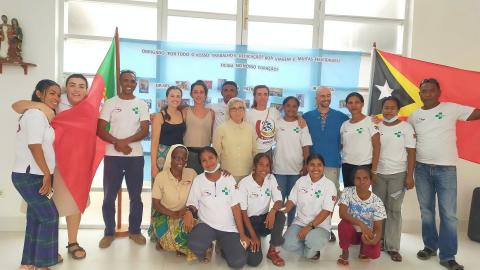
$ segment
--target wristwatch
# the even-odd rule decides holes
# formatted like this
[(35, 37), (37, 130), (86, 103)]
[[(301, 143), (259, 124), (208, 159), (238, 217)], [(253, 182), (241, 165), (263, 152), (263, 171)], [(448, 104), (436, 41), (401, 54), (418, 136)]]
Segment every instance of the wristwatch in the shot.
[(315, 229), (315, 224), (314, 226), (313, 222), (311, 222), (307, 224), (309, 225), (307, 226), (311, 227), (312, 230)]

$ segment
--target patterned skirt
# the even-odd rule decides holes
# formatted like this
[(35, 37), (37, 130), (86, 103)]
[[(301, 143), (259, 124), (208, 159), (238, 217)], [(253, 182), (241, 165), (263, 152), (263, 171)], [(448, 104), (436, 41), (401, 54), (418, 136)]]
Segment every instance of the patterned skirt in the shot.
[(163, 249), (167, 251), (175, 251), (180, 253), (186, 255), (188, 262), (196, 260), (196, 257), (191, 250), (187, 246), (189, 234), (183, 230), (183, 219), (177, 219), (158, 213), (156, 210), (152, 218), (152, 222), (150, 227), (148, 233), (150, 237), (155, 237), (160, 244)]

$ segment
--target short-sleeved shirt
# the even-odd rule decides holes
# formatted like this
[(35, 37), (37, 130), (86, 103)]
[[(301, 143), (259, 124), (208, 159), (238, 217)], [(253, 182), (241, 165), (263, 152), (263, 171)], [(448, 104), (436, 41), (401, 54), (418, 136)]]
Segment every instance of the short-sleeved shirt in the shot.
[(257, 143), (257, 152), (261, 153), (269, 151), (273, 146), (275, 142), (276, 123), (280, 117), (279, 111), (275, 108), (267, 108), (266, 110), (260, 111), (253, 108), (247, 112), (247, 120), (252, 126), (254, 130), (257, 137), (256, 141)]
[(223, 102), (213, 104), (209, 104), (207, 107), (212, 109), (213, 110), (215, 114), (215, 118), (213, 130), (214, 131), (223, 123), (225, 122), (227, 113), (228, 113), (227, 108), (227, 104), (222, 101)]
[(32, 174), (42, 175), (44, 174), (35, 161), (28, 145), (35, 144), (41, 144), (44, 156), (50, 173), (53, 174), (55, 166), (55, 154), (53, 146), (55, 135), (54, 130), (50, 125), (47, 118), (44, 113), (37, 109), (29, 109), (20, 117), (16, 137), (16, 142), (15, 159), (13, 168), (13, 172), (22, 173), (26, 173), (29, 166), (30, 168), (29, 172)]
[(377, 170), (378, 173), (388, 175), (407, 171), (407, 153), (406, 148), (415, 148), (416, 144), (416, 140), (413, 128), (409, 123), (403, 121), (393, 126), (386, 126), (383, 122), (379, 124), (379, 128), (381, 145), (380, 157)]
[[(334, 183), (324, 176), (320, 180), (313, 182), (308, 174), (298, 179), (290, 193), (288, 200), (292, 201), (296, 206), (296, 216), (293, 223), (301, 226), (305, 226), (314, 220), (319, 213), (323, 210), (333, 212), (336, 200), (337, 191)], [(331, 228), (331, 215), (327, 215), (329, 216), (320, 224), (316, 227), (321, 227), (329, 231)]]
[(161, 171), (155, 178), (154, 183), (152, 187), (152, 198), (160, 200), (161, 204), (168, 209), (172, 211), (178, 211), (185, 207), (188, 196), (194, 179), (197, 174), (193, 169), (189, 168), (184, 168), (182, 172), (182, 178), (179, 182), (172, 174), (169, 169)]
[[(360, 220), (364, 223), (372, 230), (374, 221), (382, 220), (387, 218), (387, 217), (384, 205), (380, 198), (372, 192), (370, 196), (367, 200), (363, 200), (359, 198), (355, 186), (351, 186), (353, 187), (348, 187), (343, 190), (339, 204), (343, 204), (347, 206), (349, 214), (353, 217)], [(353, 225), (358, 233), (362, 230), (357, 225)]]
[(467, 120), (474, 110), (474, 108), (453, 103), (443, 102), (430, 110), (418, 109), (410, 115), (409, 120), (413, 127), (417, 136), (416, 161), (427, 164), (449, 166), (456, 166), (458, 155), (456, 143), (456, 124), (457, 120)]
[(279, 119), (277, 122), (277, 131), (275, 136), (276, 144), (273, 161), (273, 171), (275, 174), (288, 175), (298, 175), (303, 166), (303, 147), (306, 146), (312, 145), (312, 142), (308, 128), (309, 127), (299, 128), (298, 121), (288, 122), (283, 119)]
[(341, 167), (341, 142), (340, 129), (343, 123), (349, 119), (347, 115), (337, 110), (330, 108), (326, 115), (325, 126), (322, 125), (322, 118), (320, 112), (317, 110), (310, 111), (304, 114), (303, 117), (307, 123), (313, 144), (312, 151), (313, 153), (320, 154), (325, 160), (325, 167)]
[(207, 179), (204, 172), (195, 178), (190, 191), (187, 201), (187, 206), (194, 206), (198, 211), (198, 216), (201, 222), (208, 224), (211, 227), (217, 230), (228, 232), (238, 232), (231, 207), (240, 203), (240, 200), (235, 179), (231, 176), (226, 177), (222, 175), (218, 180), (214, 182)]
[[(150, 117), (149, 115), (148, 106), (145, 101), (137, 98), (126, 100), (122, 99), (117, 96), (115, 96), (105, 101), (100, 113), (100, 118), (110, 123), (110, 134), (119, 139), (127, 138), (135, 134), (139, 131), (141, 121), (149, 121)], [(143, 149), (140, 141), (129, 143), (129, 145), (132, 149), (132, 151), (129, 155), (125, 155), (121, 152), (116, 151), (113, 144), (107, 144), (105, 156), (143, 156)]]
[(241, 207), (242, 210), (246, 210), (249, 217), (263, 215), (269, 211), (271, 202), (282, 201), (282, 195), (279, 188), (278, 184), (274, 175), (270, 174), (266, 177), (261, 187), (253, 178), (251, 173), (250, 175), (242, 179), (239, 183), (239, 191)]
[(342, 125), (340, 130), (342, 146), (342, 162), (355, 165), (364, 165), (371, 164), (372, 162), (373, 151), (372, 138), (378, 131), (378, 129), (372, 121), (371, 117), (367, 116), (361, 121), (354, 123), (350, 123), (350, 121), (345, 121)]

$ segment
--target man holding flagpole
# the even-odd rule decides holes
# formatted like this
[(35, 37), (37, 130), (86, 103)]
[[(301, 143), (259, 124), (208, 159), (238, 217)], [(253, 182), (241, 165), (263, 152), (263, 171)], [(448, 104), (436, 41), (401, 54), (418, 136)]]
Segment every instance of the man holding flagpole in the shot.
[(141, 193), (143, 186), (143, 176), (144, 158), (141, 140), (147, 136), (148, 132), (149, 117), (148, 106), (144, 101), (135, 97), (133, 93), (137, 85), (136, 73), (128, 69), (120, 72), (119, 81), (121, 89), (119, 94), (105, 101), (98, 120), (97, 134), (100, 138), (108, 143), (104, 159), (104, 176), (103, 180), (104, 192), (104, 198), (102, 208), (103, 218), (106, 226), (104, 236), (99, 243), (99, 248), (108, 248), (114, 240), (115, 230), (115, 202), (117, 194), (125, 177), (130, 200), (129, 229), (129, 238), (139, 245), (146, 245), (146, 239), (141, 233), (140, 227), (142, 219), (143, 205), (141, 198)]
[[(415, 111), (410, 115), (409, 120), (415, 130), (417, 138), (417, 151), (415, 173), (415, 184), (420, 207), (422, 223), (422, 233), (424, 248), (417, 253), (417, 257), (422, 260), (426, 260), (437, 254), (437, 249), (439, 249), (440, 264), (451, 270), (462, 270), (463, 266), (456, 262), (455, 257), (458, 248), (457, 231), (457, 180), (456, 163), (458, 158), (456, 140), (456, 120), (469, 121), (480, 119), (480, 109), (448, 102), (439, 102), (441, 92), (440, 85), (436, 79), (431, 78), (420, 81), (420, 96), (423, 106)], [(438, 234), (435, 219), (435, 197), (438, 197), (440, 220), (440, 230)]]

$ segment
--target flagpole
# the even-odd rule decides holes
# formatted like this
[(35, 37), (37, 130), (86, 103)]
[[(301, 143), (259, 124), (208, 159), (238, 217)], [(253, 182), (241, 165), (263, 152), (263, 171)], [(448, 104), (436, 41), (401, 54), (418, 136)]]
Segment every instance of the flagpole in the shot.
[[(122, 225), (122, 189), (120, 185), (120, 189), (117, 194), (117, 215), (116, 230), (115, 237), (124, 237), (128, 236), (128, 228)], [(119, 95), (121, 90), (120, 87), (120, 52), (119, 54), (120, 49), (119, 40), (118, 27), (116, 27), (115, 32), (114, 40), (115, 44), (115, 61), (116, 91), (117, 95)]]
[(373, 88), (375, 67), (376, 57), (376, 42), (373, 42), (373, 44), (371, 52), (371, 75), (369, 87), (369, 94), (368, 111), (368, 115), (371, 115), (372, 113), (371, 104), (372, 100), (372, 96)]

